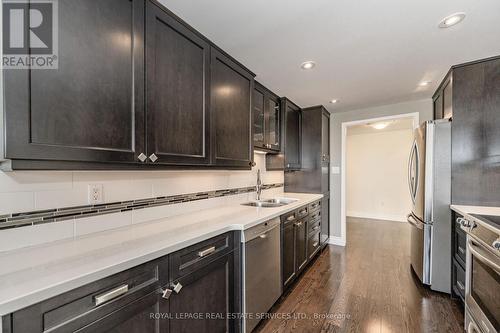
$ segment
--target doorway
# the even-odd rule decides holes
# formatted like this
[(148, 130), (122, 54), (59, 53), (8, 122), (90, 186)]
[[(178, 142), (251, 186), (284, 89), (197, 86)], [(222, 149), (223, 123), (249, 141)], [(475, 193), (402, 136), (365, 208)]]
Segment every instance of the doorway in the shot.
[[(341, 180), (341, 236), (340, 243), (346, 244), (347, 218), (350, 214), (357, 218), (365, 218), (377, 220), (402, 220), (401, 212), (406, 209), (405, 199), (407, 195), (402, 193), (402, 186), (406, 187), (406, 164), (411, 144), (406, 147), (405, 142), (412, 139), (407, 137), (419, 124), (419, 113), (409, 113), (390, 116), (372, 118), (342, 123)], [(350, 180), (349, 175), (356, 177)], [(399, 198), (402, 194), (405, 198)], [(390, 151), (394, 147), (394, 152)]]

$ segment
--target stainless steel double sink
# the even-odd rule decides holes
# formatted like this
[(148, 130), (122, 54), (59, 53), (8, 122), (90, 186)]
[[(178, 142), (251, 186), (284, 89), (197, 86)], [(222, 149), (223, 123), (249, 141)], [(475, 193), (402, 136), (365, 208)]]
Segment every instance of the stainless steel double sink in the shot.
[(270, 198), (272, 199), (258, 200), (244, 203), (241, 205), (247, 206), (260, 207), (265, 208), (280, 207), (298, 201), (298, 199), (288, 198)]

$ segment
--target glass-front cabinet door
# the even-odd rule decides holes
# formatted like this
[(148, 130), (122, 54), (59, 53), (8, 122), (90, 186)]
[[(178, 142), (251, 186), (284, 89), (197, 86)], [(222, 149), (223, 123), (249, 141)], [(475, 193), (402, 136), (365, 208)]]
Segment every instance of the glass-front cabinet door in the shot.
[(265, 113), (264, 94), (261, 90), (256, 87), (253, 94), (253, 130), (254, 128), (253, 135), (253, 139), (254, 147), (261, 148), (265, 148)]
[(281, 128), (282, 124), (281, 119), (280, 98), (262, 85), (256, 82), (253, 95), (253, 140), (254, 148), (272, 153), (273, 152), (280, 152), (281, 132)]
[(281, 124), (280, 109), (279, 99), (271, 96), (267, 100), (267, 108), (266, 112), (268, 116), (267, 135), (267, 142), (269, 145), (269, 149), (279, 151), (280, 149)]

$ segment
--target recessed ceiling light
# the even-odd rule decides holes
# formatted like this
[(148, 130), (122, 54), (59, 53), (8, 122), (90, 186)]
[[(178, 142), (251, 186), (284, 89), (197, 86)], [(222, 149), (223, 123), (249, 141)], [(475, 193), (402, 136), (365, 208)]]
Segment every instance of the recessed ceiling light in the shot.
[(338, 100), (337, 99), (334, 99), (330, 100), (331, 105), (332, 104), (334, 104), (338, 103)]
[(455, 13), (446, 17), (439, 23), (439, 27), (442, 28), (447, 28), (457, 24), (464, 20), (466, 15), (464, 12), (458, 12), (460, 13)]
[(306, 61), (301, 64), (301, 68), (305, 70), (308, 70), (314, 68), (316, 64), (314, 61)]
[(423, 81), (419, 83), (420, 88), (421, 87), (425, 87), (429, 85), (432, 81)]

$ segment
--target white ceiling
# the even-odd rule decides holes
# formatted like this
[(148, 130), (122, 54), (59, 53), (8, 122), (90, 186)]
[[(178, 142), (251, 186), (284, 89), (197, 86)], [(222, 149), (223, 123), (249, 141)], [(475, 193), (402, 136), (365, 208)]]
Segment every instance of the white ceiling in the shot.
[[(347, 127), (347, 136), (363, 134), (381, 133), (399, 130), (409, 130), (413, 131), (413, 126), (414, 118), (398, 118), (398, 119), (376, 122), (365, 124), (356, 125)], [(388, 123), (387, 127), (383, 129), (376, 129), (369, 125), (378, 123)]]
[[(256, 79), (281, 96), (286, 96), (301, 106), (323, 104), (334, 112), (431, 97), (447, 71), (452, 65), (500, 54), (500, 0), (367, 0), (363, 1), (347, 0), (159, 0), (166, 6), (257, 74)], [(439, 21), (446, 16), (459, 11), (467, 12), (467, 16), (462, 23), (447, 29), (438, 28)], [(300, 64), (307, 60), (314, 60), (318, 65), (311, 71), (300, 70)], [(427, 88), (419, 88), (418, 83), (423, 80), (432, 80)], [(327, 103), (333, 98), (338, 98), (341, 102), (335, 105)]]

